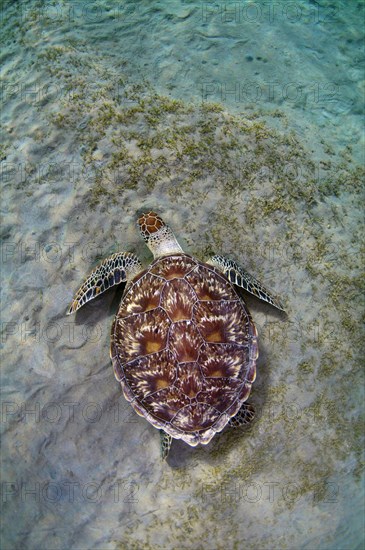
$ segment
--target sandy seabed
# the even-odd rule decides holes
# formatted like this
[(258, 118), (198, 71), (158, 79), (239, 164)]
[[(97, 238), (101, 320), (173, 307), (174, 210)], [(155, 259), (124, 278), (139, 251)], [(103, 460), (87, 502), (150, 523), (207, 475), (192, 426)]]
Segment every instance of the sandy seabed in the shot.
[[(194, 2), (31, 2), (4, 2), (2, 9), (2, 249), (2, 541), (3, 549), (104, 549), (145, 548), (360, 549), (363, 545), (363, 377), (362, 370), (363, 266), (363, 111), (364, 86), (362, 4), (357, 2), (224, 3)], [(109, 362), (109, 330), (123, 290), (112, 290), (83, 308), (75, 317), (65, 317), (67, 307), (84, 276), (103, 258), (118, 250), (134, 251), (146, 265), (152, 259), (136, 228), (136, 212), (143, 208), (155, 208), (171, 226), (185, 251), (205, 260), (215, 252), (232, 257), (279, 295), (286, 305), (286, 316), (248, 296), (246, 300), (259, 331), (258, 373), (250, 400), (258, 411), (249, 428), (219, 433), (207, 447), (194, 449), (175, 441), (167, 464), (160, 461), (158, 432), (125, 403)]]

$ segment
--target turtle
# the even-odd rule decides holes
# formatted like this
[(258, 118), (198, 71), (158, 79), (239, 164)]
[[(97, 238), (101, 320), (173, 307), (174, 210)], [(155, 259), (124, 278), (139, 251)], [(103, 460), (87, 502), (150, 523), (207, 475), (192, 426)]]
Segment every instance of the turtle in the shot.
[(254, 416), (254, 407), (246, 402), (256, 375), (256, 363), (258, 356), (258, 334), (250, 313), (239, 289), (243, 289), (274, 307), (284, 312), (283, 304), (233, 260), (217, 254), (205, 263), (184, 252), (170, 228), (157, 213), (150, 211), (139, 216), (138, 223), (141, 234), (154, 257), (152, 263), (144, 269), (136, 254), (129, 252), (117, 252), (107, 258), (90, 273), (74, 296), (67, 314), (72, 314), (88, 302), (115, 285), (126, 282), (125, 289), (111, 329), (110, 355), (116, 379), (121, 384), (124, 395), (138, 415), (142, 416), (160, 431), (161, 458), (166, 460), (173, 439), (180, 439), (192, 447), (208, 444), (216, 433), (220, 432), (227, 426), (238, 427), (250, 422)]

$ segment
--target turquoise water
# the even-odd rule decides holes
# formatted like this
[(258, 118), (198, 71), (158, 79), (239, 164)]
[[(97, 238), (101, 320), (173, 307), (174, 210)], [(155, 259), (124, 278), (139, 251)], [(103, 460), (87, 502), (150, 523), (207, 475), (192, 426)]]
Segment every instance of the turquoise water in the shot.
[[(363, 2), (176, 2), (3, 2), (1, 14), (2, 34), (2, 287), (2, 549), (215, 548), (360, 550), (364, 546), (363, 473), (363, 329), (363, 219), (364, 137), (362, 120), (364, 99)], [(250, 400), (256, 408), (256, 418), (248, 428), (219, 433), (207, 447), (193, 449), (175, 440), (167, 464), (160, 461), (158, 431), (131, 410), (114, 378), (109, 359), (109, 331), (122, 291), (110, 291), (85, 307), (76, 317), (65, 317), (66, 309), (81, 281), (99, 260), (118, 250), (134, 251), (145, 265), (152, 260), (136, 228), (136, 212), (142, 208), (155, 208), (172, 228), (184, 250), (204, 260), (219, 252), (236, 260), (284, 300), (287, 316), (247, 296), (247, 303), (259, 332), (258, 372)]]

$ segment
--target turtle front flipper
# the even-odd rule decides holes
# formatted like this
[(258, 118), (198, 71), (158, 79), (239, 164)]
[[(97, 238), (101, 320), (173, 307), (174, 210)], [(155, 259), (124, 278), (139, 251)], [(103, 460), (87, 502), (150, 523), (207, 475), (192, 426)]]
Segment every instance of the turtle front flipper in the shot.
[(247, 403), (243, 403), (243, 404), (235, 416), (234, 416), (229, 420), (228, 425), (231, 427), (236, 428), (241, 426), (247, 424), (252, 421), (255, 415), (255, 411), (252, 405)]
[(172, 440), (173, 439), (171, 435), (167, 433), (163, 430), (160, 430), (160, 444), (161, 456), (162, 460), (166, 460), (167, 457), (171, 446)]
[(217, 255), (213, 257), (208, 263), (219, 268), (226, 276), (230, 282), (242, 288), (256, 297), (263, 301), (265, 301), (280, 310), (285, 311), (285, 310), (281, 302), (270, 293), (260, 282), (247, 272), (233, 260), (221, 256)]
[(93, 270), (76, 293), (68, 310), (67, 315), (74, 313), (85, 304), (104, 292), (111, 287), (132, 278), (135, 275), (142, 269), (142, 265), (136, 256), (132, 253), (115, 253), (104, 261)]

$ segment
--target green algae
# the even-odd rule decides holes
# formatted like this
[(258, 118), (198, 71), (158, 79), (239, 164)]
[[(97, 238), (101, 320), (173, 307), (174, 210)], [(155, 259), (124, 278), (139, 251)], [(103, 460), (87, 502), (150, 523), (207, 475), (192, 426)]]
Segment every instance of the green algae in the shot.
[(0, 145), (0, 161), (1, 161), (5, 160), (7, 156), (7, 152), (9, 148), (9, 147), (4, 145)]

